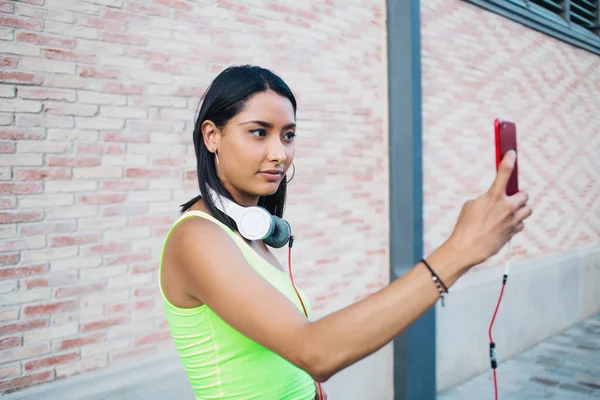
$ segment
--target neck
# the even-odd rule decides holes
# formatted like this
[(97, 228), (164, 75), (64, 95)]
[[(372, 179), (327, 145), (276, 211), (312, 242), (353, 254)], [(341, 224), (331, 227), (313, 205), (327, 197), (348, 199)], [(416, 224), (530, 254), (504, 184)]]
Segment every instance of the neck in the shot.
[(259, 200), (259, 196), (247, 194), (240, 191), (229, 185), (225, 182), (222, 183), (232, 196), (234, 201), (238, 204), (245, 207), (256, 206)]

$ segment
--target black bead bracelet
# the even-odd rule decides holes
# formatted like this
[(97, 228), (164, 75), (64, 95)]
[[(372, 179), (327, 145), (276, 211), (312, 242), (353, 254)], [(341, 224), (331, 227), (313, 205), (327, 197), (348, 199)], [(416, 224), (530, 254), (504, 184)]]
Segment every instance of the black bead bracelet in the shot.
[(421, 262), (427, 267), (430, 272), (432, 276), (432, 279), (436, 286), (438, 290), (441, 300), (442, 307), (446, 306), (445, 305), (445, 296), (448, 292), (447, 286), (443, 283), (443, 281), (439, 278), (435, 272), (429, 264), (425, 259), (421, 259), (420, 262)]

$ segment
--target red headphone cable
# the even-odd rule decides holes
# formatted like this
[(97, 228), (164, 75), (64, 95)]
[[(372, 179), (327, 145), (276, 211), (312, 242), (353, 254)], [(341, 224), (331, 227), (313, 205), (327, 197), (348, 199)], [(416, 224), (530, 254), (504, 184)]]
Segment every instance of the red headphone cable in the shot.
[(497, 367), (496, 350), (496, 345), (492, 337), (492, 328), (495, 321), (500, 304), (502, 299), (508, 276), (510, 268), (511, 244), (510, 239), (508, 245), (507, 260), (506, 258), (505, 269), (502, 281), (502, 285), (498, 301), (490, 324), (488, 333), (490, 345), (489, 350), (491, 366), (493, 373), (495, 400), (498, 400), (498, 394), (497, 375), (496, 371)]
[[(297, 295), (303, 309), (305, 315), (308, 319), (308, 314), (306, 308), (302, 299), (295, 285), (293, 278), (291, 263), (291, 250), (293, 245), (294, 237), (290, 236), (288, 248), (288, 270), (292, 286)], [(324, 400), (322, 388), (320, 382), (316, 382), (319, 393), (319, 400)]]

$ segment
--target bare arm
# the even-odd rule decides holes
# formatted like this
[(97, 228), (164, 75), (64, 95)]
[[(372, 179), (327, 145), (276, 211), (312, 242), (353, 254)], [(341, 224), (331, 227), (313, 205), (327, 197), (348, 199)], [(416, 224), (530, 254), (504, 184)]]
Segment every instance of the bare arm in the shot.
[[(170, 240), (171, 250), (178, 254), (176, 266), (184, 280), (188, 293), (208, 305), (234, 328), (258, 343), (270, 349), (307, 372), (317, 381), (324, 381), (339, 371), (378, 350), (400, 333), (435, 303), (439, 296), (428, 269), (418, 264), (405, 275), (370, 297), (313, 322), (308, 321), (298, 309), (251, 268), (235, 244), (222, 229), (209, 221), (197, 218), (184, 221), (174, 232)], [(451, 239), (426, 258), (446, 285), (450, 286), (470, 267), (497, 252), (508, 239), (522, 228), (522, 220), (531, 213), (525, 206), (526, 196), (522, 194), (509, 199), (505, 197), (498, 187), (492, 187), (488, 193), (475, 201), (466, 204)]]

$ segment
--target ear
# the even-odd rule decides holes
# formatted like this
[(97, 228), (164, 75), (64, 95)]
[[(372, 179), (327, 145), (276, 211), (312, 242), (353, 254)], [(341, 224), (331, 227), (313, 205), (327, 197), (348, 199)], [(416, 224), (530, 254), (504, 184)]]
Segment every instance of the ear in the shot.
[(203, 122), (201, 127), (204, 143), (208, 150), (214, 153), (214, 152), (218, 150), (219, 145), (221, 136), (221, 132), (211, 120), (207, 120)]

